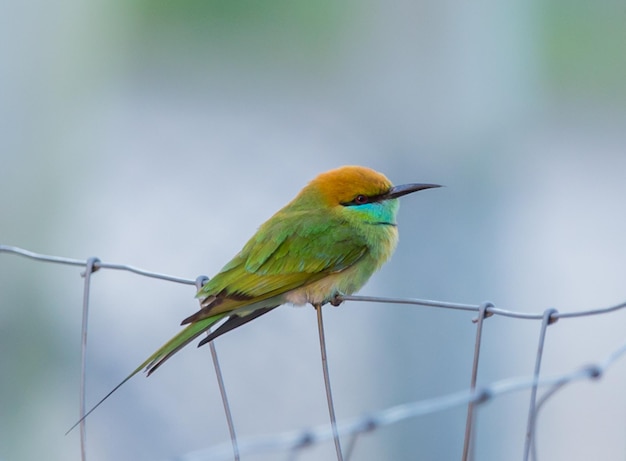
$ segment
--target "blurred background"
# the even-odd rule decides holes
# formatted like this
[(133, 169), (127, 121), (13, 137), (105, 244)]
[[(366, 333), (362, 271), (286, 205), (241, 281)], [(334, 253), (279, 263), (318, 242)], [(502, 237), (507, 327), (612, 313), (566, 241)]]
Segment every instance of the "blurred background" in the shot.
[[(360, 293), (478, 303), (488, 300), (508, 309), (539, 313), (550, 306), (565, 311), (607, 306), (626, 300), (623, 263), (626, 258), (626, 10), (622, 1), (561, 0), (527, 1), (328, 1), (110, 0), (45, 2), (3, 2), (0, 12), (0, 242), (43, 253), (78, 258), (96, 257), (189, 278), (216, 273), (241, 247), (257, 227), (318, 173), (344, 164), (363, 164), (385, 173), (394, 183), (431, 182), (447, 186), (402, 199), (399, 245), (396, 255)], [(3, 253), (0, 257), (0, 460), (79, 460), (79, 432), (63, 435), (78, 417), (82, 282), (81, 269), (38, 263)], [(325, 311), (330, 370), (339, 421), (395, 405), (466, 389), (469, 383), (475, 329), (471, 314), (425, 308), (351, 302)], [(216, 341), (240, 439), (328, 423), (314, 309), (284, 307)], [(166, 460), (229, 440), (208, 348), (187, 348), (147, 380), (137, 375), (88, 419), (88, 460)], [(92, 405), (176, 331), (180, 320), (197, 309), (193, 288), (103, 269), (93, 276), (90, 320), (87, 401)], [(572, 384), (549, 401), (539, 417), (537, 447), (541, 460), (626, 459), (626, 367), (622, 361), (599, 381)], [(466, 410), (461, 407), (378, 430), (359, 439), (353, 460), (460, 459)], [(604, 358), (625, 340), (626, 311), (609, 315), (560, 321), (549, 329), (542, 372), (552, 376)], [(539, 323), (493, 317), (486, 322), (478, 383), (532, 374)], [(478, 410), (476, 460), (521, 459), (529, 392), (497, 398)], [(332, 442), (302, 453), (301, 460), (334, 459)], [(248, 460), (278, 459), (268, 455), (244, 457)]]

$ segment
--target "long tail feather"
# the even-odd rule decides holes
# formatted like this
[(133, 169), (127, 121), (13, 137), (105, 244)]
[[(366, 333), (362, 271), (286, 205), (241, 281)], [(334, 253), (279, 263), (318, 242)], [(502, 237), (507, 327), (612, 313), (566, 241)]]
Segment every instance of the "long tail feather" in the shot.
[(177, 352), (198, 336), (207, 330), (213, 325), (228, 315), (221, 313), (189, 325), (177, 335), (165, 344), (143, 363), (140, 368), (146, 367), (147, 376), (149, 376), (166, 361)]
[(198, 343), (198, 348), (212, 341), (223, 334), (247, 323), (272, 310), (278, 306), (271, 306), (273, 307), (261, 308), (256, 310), (249, 314), (244, 316), (234, 315), (231, 316), (214, 331), (209, 334)]
[(166, 343), (149, 357), (118, 384), (76, 422), (66, 433), (66, 435), (74, 429), (94, 411), (98, 407), (123, 385), (144, 368), (148, 376), (164, 363), (168, 359), (194, 339), (227, 315), (225, 314), (219, 314), (189, 325)]

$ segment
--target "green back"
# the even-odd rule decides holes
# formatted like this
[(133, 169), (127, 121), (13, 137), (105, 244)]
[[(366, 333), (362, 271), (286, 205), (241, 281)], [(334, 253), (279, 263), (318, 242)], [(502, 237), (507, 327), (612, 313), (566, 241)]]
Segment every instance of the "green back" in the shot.
[(235, 257), (212, 279), (199, 291), (198, 297), (220, 299), (211, 310), (212, 314), (229, 311), (243, 305), (273, 297), (315, 281), (333, 272), (339, 272), (353, 265), (367, 253), (369, 248), (365, 237), (355, 229), (353, 225), (340, 217), (327, 210), (303, 211), (291, 211), (283, 209), (266, 222)]

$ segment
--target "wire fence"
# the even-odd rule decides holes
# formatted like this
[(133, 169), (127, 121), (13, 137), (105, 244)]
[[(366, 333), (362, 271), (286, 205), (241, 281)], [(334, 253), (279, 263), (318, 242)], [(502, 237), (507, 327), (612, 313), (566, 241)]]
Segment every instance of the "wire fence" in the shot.
[[(355, 445), (361, 435), (407, 420), (457, 407), (467, 407), (462, 461), (474, 460), (476, 407), (506, 394), (530, 390), (523, 457), (523, 461), (539, 459), (535, 442), (535, 432), (540, 411), (551, 398), (569, 384), (584, 380), (599, 380), (626, 352), (626, 341), (596, 363), (580, 367), (569, 372), (553, 376), (541, 376), (541, 364), (544, 353), (544, 343), (550, 326), (559, 320), (610, 314), (626, 308), (626, 302), (607, 307), (568, 312), (561, 312), (552, 308), (534, 314), (502, 309), (489, 302), (477, 305), (418, 299), (362, 296), (342, 296), (337, 301), (369, 302), (413, 305), (477, 313), (473, 321), (476, 325), (475, 342), (469, 389), (436, 398), (401, 404), (361, 417), (335, 422), (328, 378), (327, 383), (332, 424), (308, 429), (291, 431), (267, 436), (238, 439), (234, 428), (216, 351), (210, 342), (212, 356), (226, 414), (231, 440), (216, 446), (182, 455), (178, 459), (182, 461), (210, 461), (232, 459), (239, 460), (243, 455), (265, 453), (286, 454), (288, 460), (296, 460), (300, 453), (318, 444), (334, 440), (337, 448), (337, 459), (351, 460)], [(541, 322), (532, 375), (505, 379), (483, 386), (477, 386), (478, 370), (484, 321), (492, 315)], [(83, 312), (81, 345), (81, 389), (79, 411), (80, 417), (86, 416), (85, 397), (85, 371), (91, 275), (101, 269), (125, 271), (141, 276), (154, 278), (168, 282), (199, 286), (207, 279), (203, 275), (194, 280), (150, 271), (128, 265), (104, 262), (95, 257), (83, 260), (40, 254), (13, 246), (0, 244), (0, 253), (22, 256), (39, 262), (84, 267)], [(81, 423), (81, 459), (87, 460), (85, 428)], [(318, 317), (323, 360), (325, 351), (320, 308)], [(345, 444), (340, 449), (339, 438)], [(540, 388), (545, 391), (538, 396)]]

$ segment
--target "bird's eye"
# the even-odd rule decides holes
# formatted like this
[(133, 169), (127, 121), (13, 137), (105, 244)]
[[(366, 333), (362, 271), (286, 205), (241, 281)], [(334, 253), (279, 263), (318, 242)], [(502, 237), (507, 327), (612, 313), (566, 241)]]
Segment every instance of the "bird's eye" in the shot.
[(361, 205), (361, 204), (365, 204), (369, 202), (369, 197), (368, 197), (364, 195), (357, 195), (354, 200), (354, 203)]

